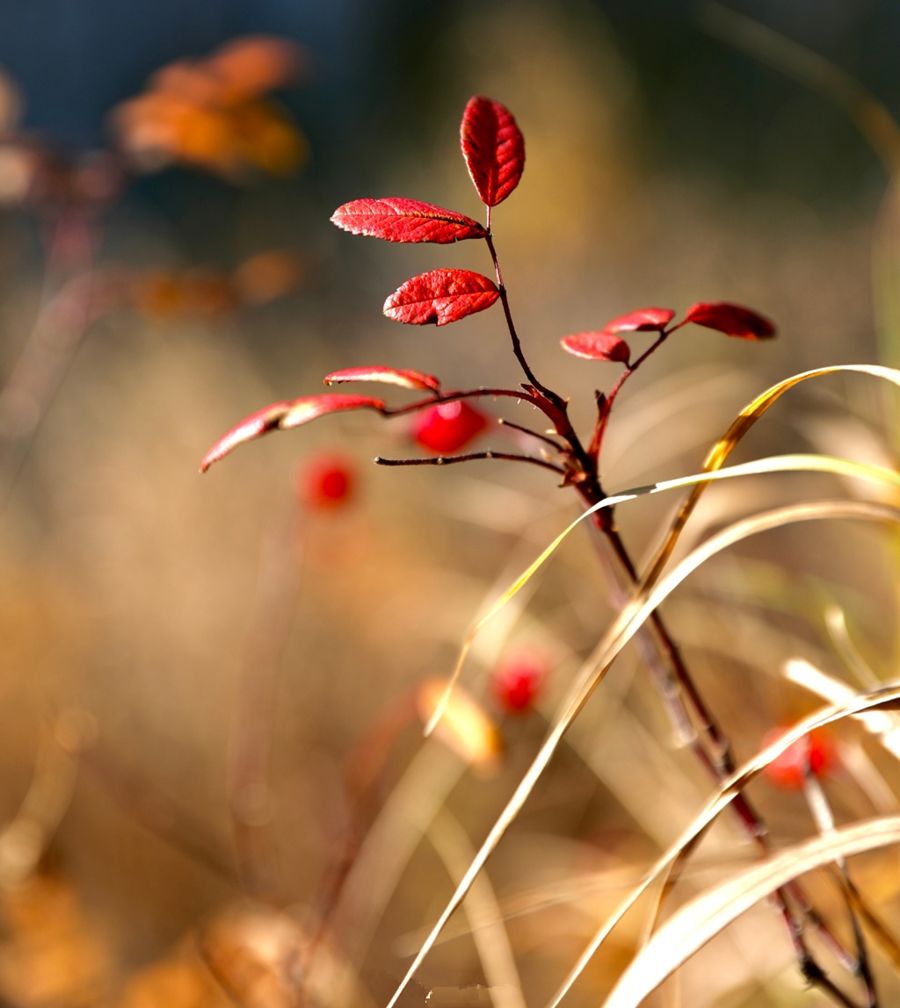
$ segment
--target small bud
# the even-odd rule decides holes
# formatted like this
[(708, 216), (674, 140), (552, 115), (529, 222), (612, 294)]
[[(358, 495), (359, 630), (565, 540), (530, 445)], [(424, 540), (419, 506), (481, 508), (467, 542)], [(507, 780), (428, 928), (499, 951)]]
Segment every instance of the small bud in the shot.
[(502, 709), (511, 714), (524, 714), (532, 708), (546, 678), (547, 664), (542, 658), (531, 655), (519, 654), (511, 657), (498, 665), (493, 674), (491, 684), (495, 700)]
[(307, 507), (313, 510), (330, 510), (347, 505), (354, 495), (356, 484), (356, 474), (353, 466), (345, 457), (334, 454), (322, 454), (305, 461), (298, 474), (298, 492), (301, 502)]
[[(838, 763), (836, 748), (829, 734), (823, 731), (812, 731), (792, 745), (776, 759), (765, 768), (764, 773), (771, 784), (784, 790), (799, 790), (803, 788), (808, 773), (817, 777), (827, 776), (835, 770)], [(788, 730), (787, 725), (774, 729), (765, 735), (762, 743), (764, 747), (772, 744)]]
[(413, 439), (422, 447), (436, 454), (450, 454), (460, 451), (480, 434), (488, 424), (486, 416), (461, 400), (445, 403), (441, 403), (423, 410), (416, 416), (412, 430)]

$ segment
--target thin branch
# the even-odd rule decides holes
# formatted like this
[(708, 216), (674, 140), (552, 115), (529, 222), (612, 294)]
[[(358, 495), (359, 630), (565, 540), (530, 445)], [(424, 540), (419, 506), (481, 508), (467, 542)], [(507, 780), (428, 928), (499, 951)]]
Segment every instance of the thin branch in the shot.
[(501, 268), (490, 230), (488, 230), (485, 239), (494, 267), (496, 281), (512, 345), (513, 352), (530, 384), (545, 397), (556, 406), (560, 406), (563, 402), (557, 394), (542, 384), (532, 370), (525, 357), (517, 331), (512, 317), (507, 290), (503, 281)]
[(549, 445), (559, 452), (566, 451), (565, 447), (552, 437), (548, 436), (522, 425), (515, 423), (504, 418), (499, 418), (498, 423), (504, 426), (509, 427), (536, 439), (540, 440)]
[[(679, 648), (672, 637), (661, 614), (656, 611), (650, 615), (650, 623), (679, 687), (674, 695), (666, 676), (658, 677), (663, 700), (671, 719), (676, 726), (684, 725), (686, 699), (698, 722), (701, 735), (691, 740), (690, 748), (714, 779), (720, 783), (734, 772), (735, 766), (730, 744), (705, 702), (684, 661)], [(793, 911), (788, 900), (789, 893), (798, 901), (803, 917), (810, 921), (848, 969), (858, 976), (863, 968), (859, 960), (850, 953), (811, 905), (799, 884), (795, 882), (773, 892), (773, 900), (788, 932), (802, 974), (809, 983), (821, 989), (847, 1008), (857, 1008), (830, 979), (814, 958), (805, 941), (802, 924)], [(744, 795), (738, 793), (733, 803), (733, 808), (748, 835), (763, 852), (770, 849), (768, 831), (763, 821)], [(626, 546), (614, 526), (602, 529), (613, 551), (634, 586), (642, 583)]]
[(522, 454), (500, 452), (490, 450), (453, 456), (440, 456), (423, 458), (394, 459), (376, 456), (373, 461), (378, 465), (393, 467), (404, 466), (440, 466), (479, 460), (500, 460), (530, 463), (555, 472), (561, 475), (566, 475), (566, 470), (559, 466), (544, 459)]
[(524, 389), (513, 389), (486, 387), (482, 386), (471, 389), (452, 391), (430, 396), (398, 407), (385, 407), (379, 411), (384, 417), (391, 417), (409, 414), (430, 407), (469, 398), (485, 397), (496, 398), (511, 398), (529, 403), (539, 409), (555, 421), (555, 417), (548, 412), (547, 405), (542, 399)]
[[(865, 993), (865, 1008), (878, 1008), (879, 1001), (864, 933), (855, 909), (852, 893), (854, 888), (845, 857), (841, 857), (836, 862), (839, 883), (845, 901), (856, 951), (856, 973), (860, 980)], [(810, 765), (810, 747), (807, 740), (804, 764), (804, 794), (812, 816), (820, 833), (824, 835), (834, 831), (835, 825), (832, 811), (824, 791), (814, 774)]]
[(609, 417), (615, 400), (628, 378), (639, 368), (642, 363), (664, 343), (670, 331), (660, 331), (656, 340), (634, 361), (628, 364), (614, 385), (609, 394), (603, 397), (602, 402), (598, 397), (599, 414), (589, 450), (591, 457), (596, 461), (598, 459)]

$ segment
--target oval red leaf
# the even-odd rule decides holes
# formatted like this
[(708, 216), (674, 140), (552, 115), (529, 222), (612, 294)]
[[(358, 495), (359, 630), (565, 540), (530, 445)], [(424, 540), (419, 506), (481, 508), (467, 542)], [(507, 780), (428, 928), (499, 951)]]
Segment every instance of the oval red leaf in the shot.
[(774, 337), (776, 332), (775, 326), (768, 318), (749, 308), (728, 302), (696, 303), (688, 309), (684, 321), (716, 330), (730, 336), (753, 340), (758, 340)]
[(293, 428), (330, 413), (358, 409), (372, 409), (380, 412), (385, 409), (384, 401), (375, 398), (353, 395), (323, 394), (273, 403), (247, 416), (216, 441), (204, 456), (200, 464), (200, 471), (204, 472), (213, 464), (234, 450), (238, 445), (261, 436), (273, 430)]
[(630, 349), (627, 343), (615, 334), (606, 330), (573, 334), (565, 337), (560, 341), (563, 348), (573, 355), (586, 359), (612, 361), (628, 364), (630, 357)]
[(501, 103), (482, 96), (475, 96), (469, 100), (464, 111), (460, 131), (461, 148), (471, 178), (480, 198), (486, 206), (493, 207), (503, 201), (517, 186), (523, 173), (525, 159), (524, 138), (511, 113)]
[(437, 269), (408, 279), (386, 300), (383, 310), (385, 315), (399, 322), (421, 325), (429, 324), (444, 325), (490, 307), (499, 297), (499, 290), (489, 278), (471, 271), (459, 269)]
[(425, 242), (444, 244), (466, 239), (484, 237), (486, 231), (480, 223), (460, 213), (420, 201), (398, 197), (358, 199), (340, 206), (330, 218), (334, 224), (350, 233), (371, 236), (394, 242), (418, 243)]
[(634, 331), (662, 331), (674, 317), (675, 312), (669, 308), (645, 307), (615, 318), (604, 326), (605, 332), (616, 333)]
[(368, 381), (392, 384), (410, 389), (434, 392), (440, 392), (440, 381), (434, 376), (408, 369), (397, 369), (381, 366), (372, 366), (368, 367), (356, 367), (338, 370), (327, 375), (323, 380), (326, 385), (330, 385), (356, 381)]

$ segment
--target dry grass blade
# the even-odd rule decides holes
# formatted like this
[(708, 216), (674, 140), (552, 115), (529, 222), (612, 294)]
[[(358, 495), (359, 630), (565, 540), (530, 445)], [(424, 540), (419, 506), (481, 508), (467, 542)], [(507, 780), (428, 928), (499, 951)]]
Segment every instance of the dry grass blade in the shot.
[[(705, 486), (712, 481), (767, 473), (813, 471), (853, 477), (890, 486), (900, 490), (900, 474), (884, 467), (820, 454), (791, 454), (765, 458), (725, 468), (713, 466), (711, 470), (626, 490), (605, 498), (585, 511), (569, 524), (489, 607), (468, 630), (444, 692), (435, 705), (433, 713), (425, 727), (425, 734), (430, 735), (446, 712), (448, 703), (472, 645), (484, 625), (500, 612), (552, 555), (577, 526), (599, 511), (649, 495), (693, 486), (694, 490), (676, 518), (677, 528), (673, 525), (660, 556), (662, 562), (654, 564), (653, 573), (645, 579), (645, 585), (655, 583), (677, 540), (685, 522)], [(721, 444), (720, 440), (707, 458), (707, 465)], [(896, 372), (898, 384), (900, 372)]]
[[(900, 387), (900, 370), (879, 365), (852, 364), (828, 366), (798, 373), (771, 386), (744, 407), (723, 435), (712, 447), (705, 459), (703, 469), (710, 473), (722, 469), (730, 454), (761, 417), (788, 391), (807, 380), (844, 372), (865, 374), (882, 379)], [(644, 585), (652, 585), (659, 577), (676, 545), (681, 532), (709, 483), (704, 481), (695, 485), (673, 520), (664, 540), (658, 549), (643, 579)]]
[(634, 1008), (692, 955), (735, 919), (777, 889), (810, 870), (858, 853), (900, 843), (900, 816), (894, 815), (867, 820), (794, 845), (737, 874), (691, 901), (679, 910), (666, 922), (624, 972), (613, 991), (604, 1003), (603, 1008)]
[[(644, 591), (625, 607), (608, 631), (572, 687), (536, 756), (498, 817), (460, 882), (391, 998), (388, 1008), (393, 1008), (495, 848), (517, 816), (572, 723), (620, 651), (637, 632), (656, 607), (692, 572), (713, 555), (756, 533), (780, 527), (792, 522), (838, 518), (852, 518), (900, 523), (900, 510), (872, 503), (851, 501), (825, 501), (776, 509), (729, 526), (703, 544), (682, 560), (649, 594)], [(567, 981), (569, 987), (583, 967), (584, 960)], [(774, 744), (769, 750), (772, 760), (778, 753)], [(724, 808), (734, 797), (736, 791), (719, 807)], [(556, 1005), (567, 987), (555, 998)], [(900, 698), (900, 688), (891, 695)], [(795, 742), (804, 732), (790, 739)]]
[[(469, 921), (471, 935), (482, 964), (490, 995), (495, 1008), (527, 1008), (512, 948), (504, 924), (504, 919), (493, 889), (486, 875), (482, 875), (471, 888), (463, 906)], [(429, 839), (454, 882), (460, 879), (474, 856), (470, 842), (460, 823), (448, 811), (441, 811), (428, 833)]]
[(686, 856), (696, 845), (721, 812), (728, 806), (746, 785), (768, 765), (810, 731), (869, 710), (900, 701), (900, 686), (857, 695), (848, 703), (824, 708), (803, 719), (771, 745), (762, 750), (738, 768), (680, 836), (657, 861), (596, 933), (552, 1000), (550, 1005), (555, 1008), (564, 998), (608, 935), (648, 889), (663, 875), (667, 875), (671, 867)]

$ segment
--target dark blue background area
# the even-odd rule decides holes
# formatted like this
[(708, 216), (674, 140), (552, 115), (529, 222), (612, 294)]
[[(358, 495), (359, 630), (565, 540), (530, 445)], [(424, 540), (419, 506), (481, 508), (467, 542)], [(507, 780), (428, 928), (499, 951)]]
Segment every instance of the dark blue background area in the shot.
[[(238, 34), (271, 33), (299, 40), (311, 54), (311, 72), (302, 86), (283, 97), (309, 138), (313, 159), (298, 181), (328, 201), (344, 197), (342, 181), (351, 176), (360, 188), (387, 125), (394, 145), (418, 142), (439, 96), (455, 95), (454, 67), (441, 52), (443, 34), (455, 19), (490, 8), (513, 20), (523, 8), (513, 0), (463, 0), (455, 4), (399, 0), (65, 0), (0, 0), (0, 61), (25, 93), (25, 126), (63, 147), (88, 148), (106, 143), (106, 114), (116, 103), (139, 92), (152, 71), (175, 58), (204, 55)], [(703, 31), (693, 0), (562, 0), (553, 9), (574, 36), (599, 24), (610, 36), (637, 84), (647, 161), (712, 175), (735, 190), (776, 187), (825, 204), (881, 185), (882, 169), (843, 111), (807, 86)], [(896, 112), (900, 114), (900, 85), (896, 57), (900, 36), (900, 2), (885, 0), (730, 0), (728, 5), (800, 42), (852, 74)], [(201, 184), (176, 171), (138, 184), (128, 198), (160, 200), (167, 189), (188, 194), (170, 206), (172, 214)], [(227, 199), (227, 184), (203, 181), (206, 200)], [(528, 62), (528, 53), (498, 54)], [(396, 121), (410, 125), (395, 132)]]
[(127, 2), (116, 0), (37, 0), (27, 3), (5, 0), (0, 5), (0, 64), (6, 67), (27, 96), (25, 126), (48, 134), (62, 144), (79, 147), (98, 145), (104, 140), (103, 116), (115, 103), (140, 91), (146, 78), (161, 65), (179, 57), (204, 55), (233, 36), (254, 33), (271, 33), (301, 40), (314, 54), (320, 67), (344, 61), (342, 34), (344, 26), (355, 19), (349, 0), (330, 0), (326, 3), (300, 3), (287, 0), (162, 0)]

